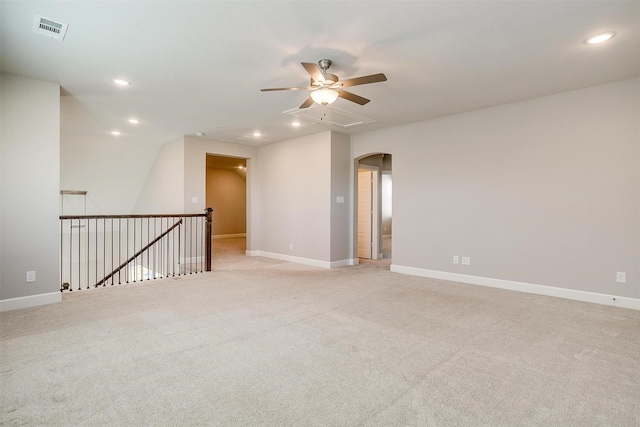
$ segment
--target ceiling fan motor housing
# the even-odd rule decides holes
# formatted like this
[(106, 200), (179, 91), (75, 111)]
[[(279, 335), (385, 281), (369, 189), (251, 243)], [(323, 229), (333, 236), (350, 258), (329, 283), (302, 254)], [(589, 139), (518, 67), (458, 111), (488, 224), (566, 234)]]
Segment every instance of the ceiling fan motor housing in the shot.
[(332, 61), (329, 59), (321, 59), (318, 63), (319, 68), (323, 71), (323, 73), (327, 71), (330, 66), (332, 65)]

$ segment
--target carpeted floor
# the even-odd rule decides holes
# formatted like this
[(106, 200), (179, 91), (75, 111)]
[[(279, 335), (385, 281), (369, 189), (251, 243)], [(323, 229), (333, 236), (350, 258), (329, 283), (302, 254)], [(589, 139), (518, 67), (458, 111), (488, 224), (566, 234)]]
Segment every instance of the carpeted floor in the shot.
[(63, 303), (1, 313), (1, 425), (102, 425), (337, 426), (640, 426), (640, 312), (604, 306), (396, 274), (388, 271), (389, 259), (366, 262), (358, 266), (327, 270), (257, 257), (243, 257), (243, 238), (214, 241), (214, 272), (64, 294)]

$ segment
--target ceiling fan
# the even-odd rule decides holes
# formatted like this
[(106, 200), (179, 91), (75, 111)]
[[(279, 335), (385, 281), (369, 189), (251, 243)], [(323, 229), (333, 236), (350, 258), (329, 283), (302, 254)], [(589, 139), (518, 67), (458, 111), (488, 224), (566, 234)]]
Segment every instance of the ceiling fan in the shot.
[(332, 103), (339, 97), (356, 103), (360, 105), (366, 105), (370, 100), (342, 89), (341, 88), (385, 81), (387, 80), (386, 76), (381, 73), (339, 81), (339, 78), (335, 75), (327, 72), (332, 63), (330, 59), (322, 59), (316, 64), (303, 62), (301, 64), (311, 76), (310, 86), (306, 87), (294, 87), (272, 88), (260, 89), (262, 91), (304, 90), (312, 91), (310, 95), (304, 103), (300, 105), (300, 109), (308, 108), (315, 102), (324, 106)]

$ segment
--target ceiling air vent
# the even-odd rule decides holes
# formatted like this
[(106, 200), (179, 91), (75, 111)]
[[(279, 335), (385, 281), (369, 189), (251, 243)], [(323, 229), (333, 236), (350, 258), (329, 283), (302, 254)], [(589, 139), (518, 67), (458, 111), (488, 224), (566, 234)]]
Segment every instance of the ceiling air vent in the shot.
[(346, 111), (333, 106), (329, 107), (321, 106), (317, 104), (313, 104), (311, 107), (302, 109), (296, 108), (282, 112), (285, 114), (289, 114), (301, 118), (313, 121), (322, 124), (339, 126), (343, 128), (347, 128), (377, 122), (375, 120)]
[(67, 30), (68, 24), (63, 24), (41, 16), (35, 15), (34, 26), (33, 31), (38, 34), (61, 41), (64, 39)]

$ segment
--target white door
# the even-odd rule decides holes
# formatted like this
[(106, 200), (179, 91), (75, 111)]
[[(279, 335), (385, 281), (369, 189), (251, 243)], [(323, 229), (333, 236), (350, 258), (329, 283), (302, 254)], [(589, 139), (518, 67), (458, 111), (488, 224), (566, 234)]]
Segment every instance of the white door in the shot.
[(373, 186), (373, 172), (369, 170), (358, 169), (358, 230), (357, 234), (358, 244), (358, 257), (368, 259), (372, 258), (372, 214), (373, 208), (372, 203), (373, 199), (372, 194)]

